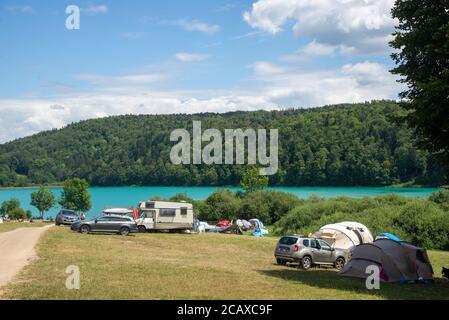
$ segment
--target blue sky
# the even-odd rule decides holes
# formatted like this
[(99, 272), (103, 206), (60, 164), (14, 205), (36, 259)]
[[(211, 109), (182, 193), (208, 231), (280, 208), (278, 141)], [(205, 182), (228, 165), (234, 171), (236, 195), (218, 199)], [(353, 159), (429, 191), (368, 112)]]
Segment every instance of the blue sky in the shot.
[[(289, 107), (309, 107), (327, 104), (388, 98), (395, 99), (401, 88), (387, 70), (392, 67), (388, 42), (395, 23), (388, 14), (394, 0), (268, 0), (114, 1), (34, 1), (0, 0), (0, 143), (43, 130), (61, 127), (72, 121), (125, 113), (143, 114), (154, 113), (190, 113), (206, 111), (221, 112), (236, 110), (277, 109)], [(81, 10), (81, 30), (67, 30), (65, 26), (67, 5), (76, 4)]]

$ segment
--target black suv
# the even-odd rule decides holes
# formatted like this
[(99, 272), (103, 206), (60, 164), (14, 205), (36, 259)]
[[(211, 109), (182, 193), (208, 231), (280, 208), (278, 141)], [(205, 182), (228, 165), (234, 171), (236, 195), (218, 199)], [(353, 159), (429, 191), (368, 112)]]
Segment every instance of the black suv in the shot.
[(107, 216), (103, 216), (89, 221), (77, 221), (71, 225), (71, 230), (79, 232), (86, 234), (93, 232), (97, 232), (118, 233), (124, 236), (126, 236), (133, 232), (138, 232), (137, 224), (131, 217), (114, 215)]

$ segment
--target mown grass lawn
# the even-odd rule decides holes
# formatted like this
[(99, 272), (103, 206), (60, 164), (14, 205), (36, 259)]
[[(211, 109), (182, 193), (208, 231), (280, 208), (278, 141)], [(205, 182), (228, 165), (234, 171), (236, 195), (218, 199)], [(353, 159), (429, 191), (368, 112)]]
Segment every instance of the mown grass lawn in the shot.
[[(431, 285), (393, 285), (381, 284), (381, 291), (367, 291), (363, 281), (341, 277), (332, 269), (319, 269), (304, 271), (291, 267), (276, 266), (273, 255), (273, 249), (277, 239), (213, 234), (190, 235), (172, 234), (139, 234), (128, 237), (113, 235), (83, 235), (72, 232), (66, 227), (51, 228), (41, 239), (37, 251), (40, 258), (24, 269), (17, 282), (3, 289), (3, 299), (236, 299), (240, 300), (251, 299), (449, 299), (449, 283), (441, 279), (440, 272), (442, 265), (449, 265), (449, 252), (429, 252), (437, 276), (436, 283)], [(78, 265), (81, 272), (81, 290), (68, 290), (65, 286), (66, 277), (65, 270), (68, 265)]]
[(41, 222), (27, 223), (9, 222), (5, 222), (0, 224), (0, 233), (5, 232), (11, 231), (19, 228), (36, 227), (42, 227), (47, 225), (49, 224)]

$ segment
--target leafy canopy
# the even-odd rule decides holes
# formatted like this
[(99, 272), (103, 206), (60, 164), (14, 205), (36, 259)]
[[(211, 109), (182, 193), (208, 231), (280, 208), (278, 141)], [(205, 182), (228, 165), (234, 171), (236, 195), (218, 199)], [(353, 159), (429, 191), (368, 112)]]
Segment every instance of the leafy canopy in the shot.
[(257, 191), (262, 190), (268, 187), (268, 184), (269, 180), (268, 176), (264, 176), (260, 175), (259, 170), (256, 166), (250, 166), (244, 173), (242, 179), (240, 183), (241, 188), (245, 190), (245, 192), (253, 192)]
[(69, 179), (64, 182), (63, 190), (61, 196), (61, 198), (59, 202), (64, 208), (76, 211), (86, 211), (90, 210), (92, 206), (92, 202), (91, 197), (88, 190), (88, 185), (87, 181), (77, 178)]
[(419, 0), (397, 0), (392, 11), (392, 16), (400, 21), (390, 46), (399, 51), (391, 55), (398, 66), (391, 71), (395, 74), (402, 76), (401, 82), (407, 85), (407, 90), (401, 93), (402, 98), (407, 100), (401, 104), (409, 111), (403, 118), (414, 132), (420, 136), (422, 145), (436, 155), (449, 170), (449, 21), (449, 1)]
[(43, 187), (40, 187), (38, 191), (33, 192), (31, 195), (31, 205), (37, 208), (41, 215), (42, 218), (44, 213), (44, 212), (49, 210), (56, 205), (56, 200), (53, 193), (47, 189)]

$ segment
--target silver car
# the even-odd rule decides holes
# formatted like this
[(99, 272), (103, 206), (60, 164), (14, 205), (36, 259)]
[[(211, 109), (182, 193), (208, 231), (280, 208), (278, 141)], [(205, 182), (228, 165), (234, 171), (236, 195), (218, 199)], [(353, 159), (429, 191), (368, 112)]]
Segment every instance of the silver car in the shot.
[(80, 219), (78, 215), (75, 211), (72, 210), (62, 209), (57, 215), (55, 218), (55, 223), (57, 226), (62, 225), (70, 225)]
[(344, 267), (348, 254), (347, 250), (335, 249), (324, 240), (296, 235), (291, 235), (282, 237), (277, 244), (275, 251), (275, 257), (279, 265), (286, 265), (288, 262), (297, 263), (305, 270), (309, 269), (315, 265), (328, 265), (333, 266), (339, 270), (340, 270)]

